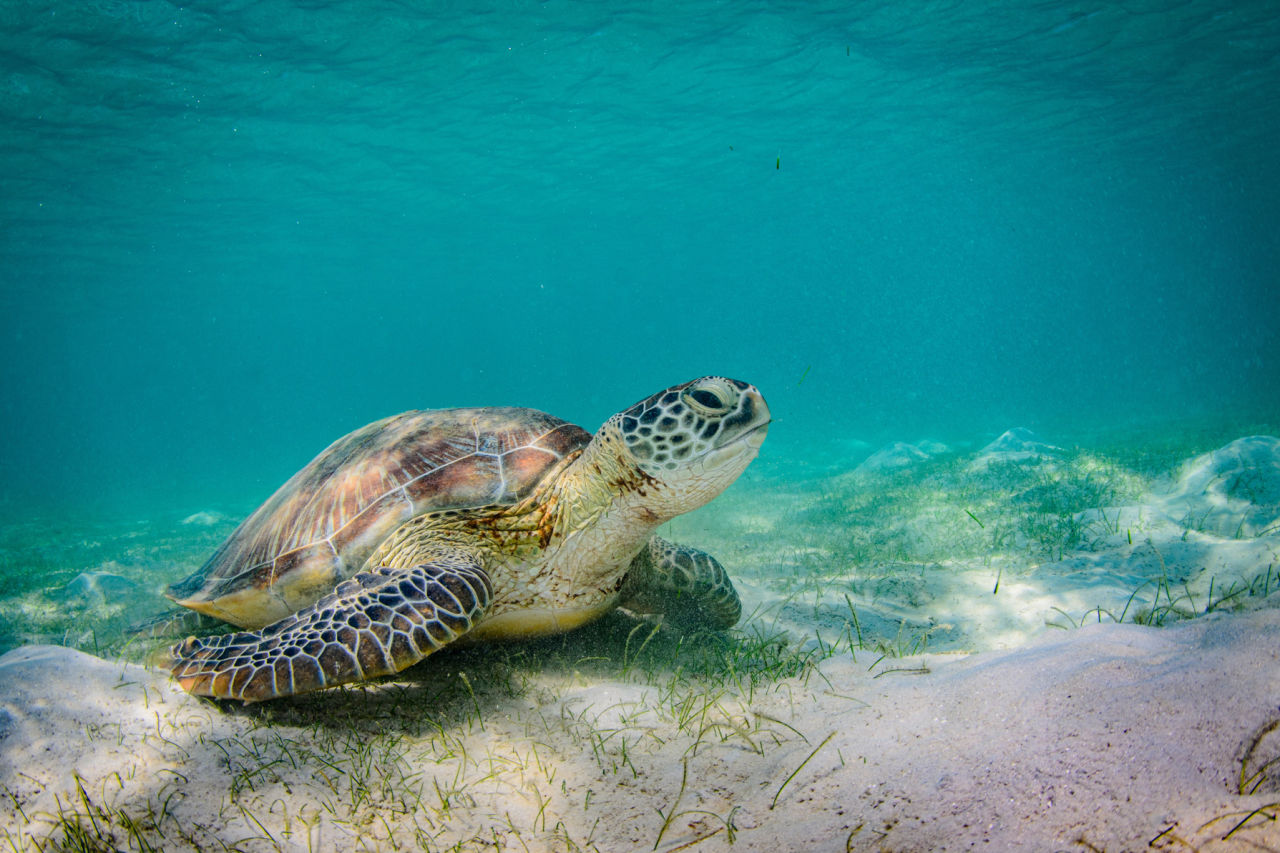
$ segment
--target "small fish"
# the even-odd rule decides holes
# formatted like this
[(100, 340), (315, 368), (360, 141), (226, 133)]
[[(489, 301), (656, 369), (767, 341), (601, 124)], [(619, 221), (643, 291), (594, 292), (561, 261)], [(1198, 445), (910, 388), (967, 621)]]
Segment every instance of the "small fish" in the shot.
[(811, 365), (808, 365), (803, 372), (798, 382), (797, 381), (797, 386), (803, 383), (809, 372), (811, 368)]

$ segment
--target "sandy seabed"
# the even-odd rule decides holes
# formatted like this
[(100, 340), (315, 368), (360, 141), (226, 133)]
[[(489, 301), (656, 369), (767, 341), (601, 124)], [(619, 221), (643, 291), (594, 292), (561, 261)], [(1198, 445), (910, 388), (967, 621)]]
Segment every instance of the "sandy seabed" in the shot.
[[(515, 646), (440, 655), (388, 682), (251, 707), (189, 698), (158, 671), (53, 645), (25, 645), (0, 658), (0, 839), (14, 849), (463, 850), (1280, 850), (1280, 440), (1252, 436), (1186, 462), (1172, 477), (1130, 489), (1127, 503), (1063, 510), (1054, 526), (1001, 524), (995, 508), (974, 496), (999, 493), (1009, 505), (1044, 487), (1078, 488), (1063, 472), (1093, 465), (1025, 435), (1011, 434), (928, 475), (903, 476), (945, 453), (928, 445), (892, 445), (828, 488), (826, 499), (770, 501), (771, 516), (747, 489), (701, 523), (676, 529), (738, 566), (750, 633), (722, 654), (712, 676), (686, 673), (678, 663), (682, 641), (618, 617), (596, 633), (603, 654), (593, 657), (591, 635), (560, 647), (553, 661)], [(855, 496), (870, 478), (879, 492), (899, 490), (888, 542), (900, 555), (876, 565), (817, 536), (836, 518), (864, 511)], [(973, 494), (937, 498), (935, 486), (960, 471)], [(897, 625), (873, 641), (875, 625)]]

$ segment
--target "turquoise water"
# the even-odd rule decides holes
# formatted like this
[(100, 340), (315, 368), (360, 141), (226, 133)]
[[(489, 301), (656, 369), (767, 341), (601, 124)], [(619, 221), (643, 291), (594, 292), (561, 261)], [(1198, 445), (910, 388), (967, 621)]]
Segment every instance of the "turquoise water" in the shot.
[[(942, 0), (461, 3), (448, 0), (0, 0), (0, 659), (0, 828), (8, 848), (178, 849), (472, 849), (713, 849), (741, 830), (739, 849), (1011, 849), (1219, 847), (1231, 838), (1275, 850), (1280, 784), (1272, 613), (1231, 613), (1280, 606), (1280, 60), (1280, 4), (1273, 0)], [(775, 418), (759, 457), (723, 496), (663, 527), (661, 535), (717, 556), (734, 580), (745, 614), (727, 633), (658, 631), (623, 611), (546, 641), (451, 648), (379, 685), (249, 707), (176, 701), (165, 668), (123, 670), (113, 659), (150, 660), (174, 639), (139, 640), (127, 627), (168, 607), (162, 589), (198, 570), (244, 517), (336, 437), (404, 409), (496, 404), (534, 406), (594, 429), (608, 416), (662, 388), (713, 372), (757, 384)], [(1141, 631), (1194, 619), (1196, 630)]]
[(0, 382), (0, 509), (7, 518), (247, 511), (332, 439), (368, 421), (409, 408), (514, 403), (548, 410), (589, 427), (654, 390), (711, 371), (752, 381), (766, 393), (777, 419), (762, 465), (818, 454), (837, 465), (842, 441), (985, 440), (1014, 425), (1048, 434), (1213, 419), (1264, 427), (1278, 421), (1280, 218), (1280, 19), (1274, 3), (500, 3), (481, 13), (470, 3), (100, 2), (68, 4), (15, 1), (0, 8)]

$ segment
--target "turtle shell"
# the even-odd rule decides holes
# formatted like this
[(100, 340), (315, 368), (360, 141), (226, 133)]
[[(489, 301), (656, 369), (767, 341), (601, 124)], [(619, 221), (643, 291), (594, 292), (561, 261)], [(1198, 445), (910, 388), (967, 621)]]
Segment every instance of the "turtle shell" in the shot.
[(238, 527), (195, 574), (169, 587), (168, 595), (178, 603), (243, 627), (258, 628), (305, 607), (360, 570), (381, 541), (411, 518), (431, 511), (511, 504), (529, 495), (557, 463), (586, 445), (592, 436), (580, 427), (536, 410), (511, 407), (411, 411), (378, 421), (338, 439), (290, 479)]

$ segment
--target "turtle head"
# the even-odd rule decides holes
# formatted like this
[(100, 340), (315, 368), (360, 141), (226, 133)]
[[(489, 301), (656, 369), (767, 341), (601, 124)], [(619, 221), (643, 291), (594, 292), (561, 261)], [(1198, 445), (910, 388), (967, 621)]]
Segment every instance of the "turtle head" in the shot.
[(710, 375), (658, 392), (611, 418), (603, 429), (615, 429), (622, 439), (626, 460), (643, 474), (644, 506), (665, 518), (694, 509), (715, 497), (737, 478), (758, 453), (770, 422), (770, 411), (758, 389), (748, 383)]

